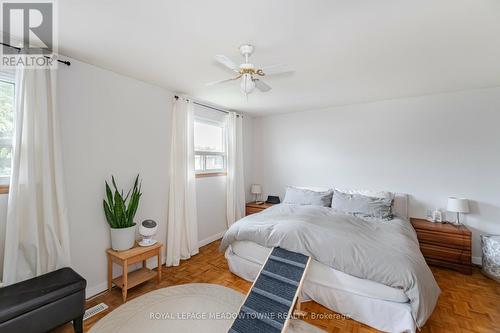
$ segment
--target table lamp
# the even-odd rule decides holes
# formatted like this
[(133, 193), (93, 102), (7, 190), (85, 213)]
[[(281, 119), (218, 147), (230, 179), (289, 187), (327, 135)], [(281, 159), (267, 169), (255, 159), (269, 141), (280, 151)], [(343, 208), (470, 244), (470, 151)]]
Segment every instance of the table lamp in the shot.
[(258, 199), (262, 191), (261, 185), (257, 184), (253, 184), (252, 186), (251, 184), (251, 189), (250, 193), (254, 195), (255, 203), (257, 204), (261, 204), (262, 202), (263, 201), (258, 201)]
[(469, 207), (468, 200), (463, 198), (449, 197), (448, 200), (447, 210), (451, 212), (455, 212), (457, 214), (457, 218), (456, 223), (458, 226), (460, 223), (460, 213), (468, 213), (469, 211)]

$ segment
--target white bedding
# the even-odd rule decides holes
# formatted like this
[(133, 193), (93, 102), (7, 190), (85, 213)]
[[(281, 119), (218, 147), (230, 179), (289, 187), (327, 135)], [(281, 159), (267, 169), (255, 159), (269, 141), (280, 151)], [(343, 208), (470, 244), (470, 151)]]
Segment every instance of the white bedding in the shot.
[[(311, 263), (306, 279), (309, 282), (329, 288), (340, 290), (366, 297), (395, 302), (404, 303), (410, 301), (401, 289), (390, 287), (370, 280), (362, 279), (349, 275), (313, 260)], [(231, 251), (238, 256), (251, 262), (261, 265), (265, 262), (269, 253), (272, 249), (264, 247), (251, 241), (237, 241), (232, 243), (228, 251)]]
[[(327, 207), (288, 205), (274, 205), (260, 213), (248, 216), (233, 224), (224, 235), (220, 248), (223, 252), (237, 241), (250, 241), (268, 248), (279, 247), (309, 256), (318, 262), (352, 277), (380, 284), (393, 289), (401, 289), (409, 300), (413, 317), (418, 327), (423, 326), (435, 307), (440, 291), (435, 280), (420, 251), (414, 229), (408, 221), (396, 218), (388, 222), (380, 222), (368, 221), (345, 214), (340, 214)], [(373, 288), (364, 288), (363, 293), (373, 292)], [(372, 298), (376, 300), (396, 304), (397, 302)], [(383, 297), (386, 297), (388, 289), (384, 288)], [(358, 295), (366, 300), (367, 296)], [(319, 277), (326, 273), (319, 273)]]

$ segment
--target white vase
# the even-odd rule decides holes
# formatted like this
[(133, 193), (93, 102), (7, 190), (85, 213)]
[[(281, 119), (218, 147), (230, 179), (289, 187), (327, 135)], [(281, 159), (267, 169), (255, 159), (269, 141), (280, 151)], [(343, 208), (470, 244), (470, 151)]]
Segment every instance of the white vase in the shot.
[(118, 251), (122, 251), (127, 250), (131, 248), (135, 245), (136, 225), (134, 224), (133, 226), (126, 228), (110, 228), (111, 236), (111, 246), (113, 250)]

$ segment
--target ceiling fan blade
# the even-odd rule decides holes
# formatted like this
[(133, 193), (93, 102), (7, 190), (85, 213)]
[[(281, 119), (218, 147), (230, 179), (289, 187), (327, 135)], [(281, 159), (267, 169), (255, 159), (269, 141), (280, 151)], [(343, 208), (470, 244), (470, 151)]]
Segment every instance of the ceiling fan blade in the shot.
[(212, 86), (218, 84), (223, 83), (234, 80), (238, 79), (240, 77), (235, 77), (231, 78), (222, 80), (215, 81), (207, 83), (206, 86)]
[(279, 64), (277, 65), (267, 66), (262, 68), (264, 75), (272, 75), (286, 73), (294, 72), (294, 71), (291, 67), (291, 66), (284, 64)]
[(239, 67), (230, 59), (224, 55), (216, 55), (215, 58), (216, 61), (225, 66), (231, 70), (235, 72), (239, 72)]
[(259, 79), (254, 79), (255, 87), (261, 91), (262, 92), (266, 92), (271, 90), (273, 88), (261, 80)]

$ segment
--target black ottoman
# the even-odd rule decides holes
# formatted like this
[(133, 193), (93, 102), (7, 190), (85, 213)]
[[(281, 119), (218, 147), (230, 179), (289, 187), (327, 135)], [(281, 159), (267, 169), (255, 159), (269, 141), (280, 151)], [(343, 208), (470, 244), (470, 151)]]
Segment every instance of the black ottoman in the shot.
[(74, 328), (77, 333), (83, 332), (83, 315), (85, 311), (85, 294), (86, 280), (79, 275), (70, 268), (64, 268), (5, 287), (0, 288), (0, 333), (37, 333), (46, 332), (69, 321), (73, 321)]

